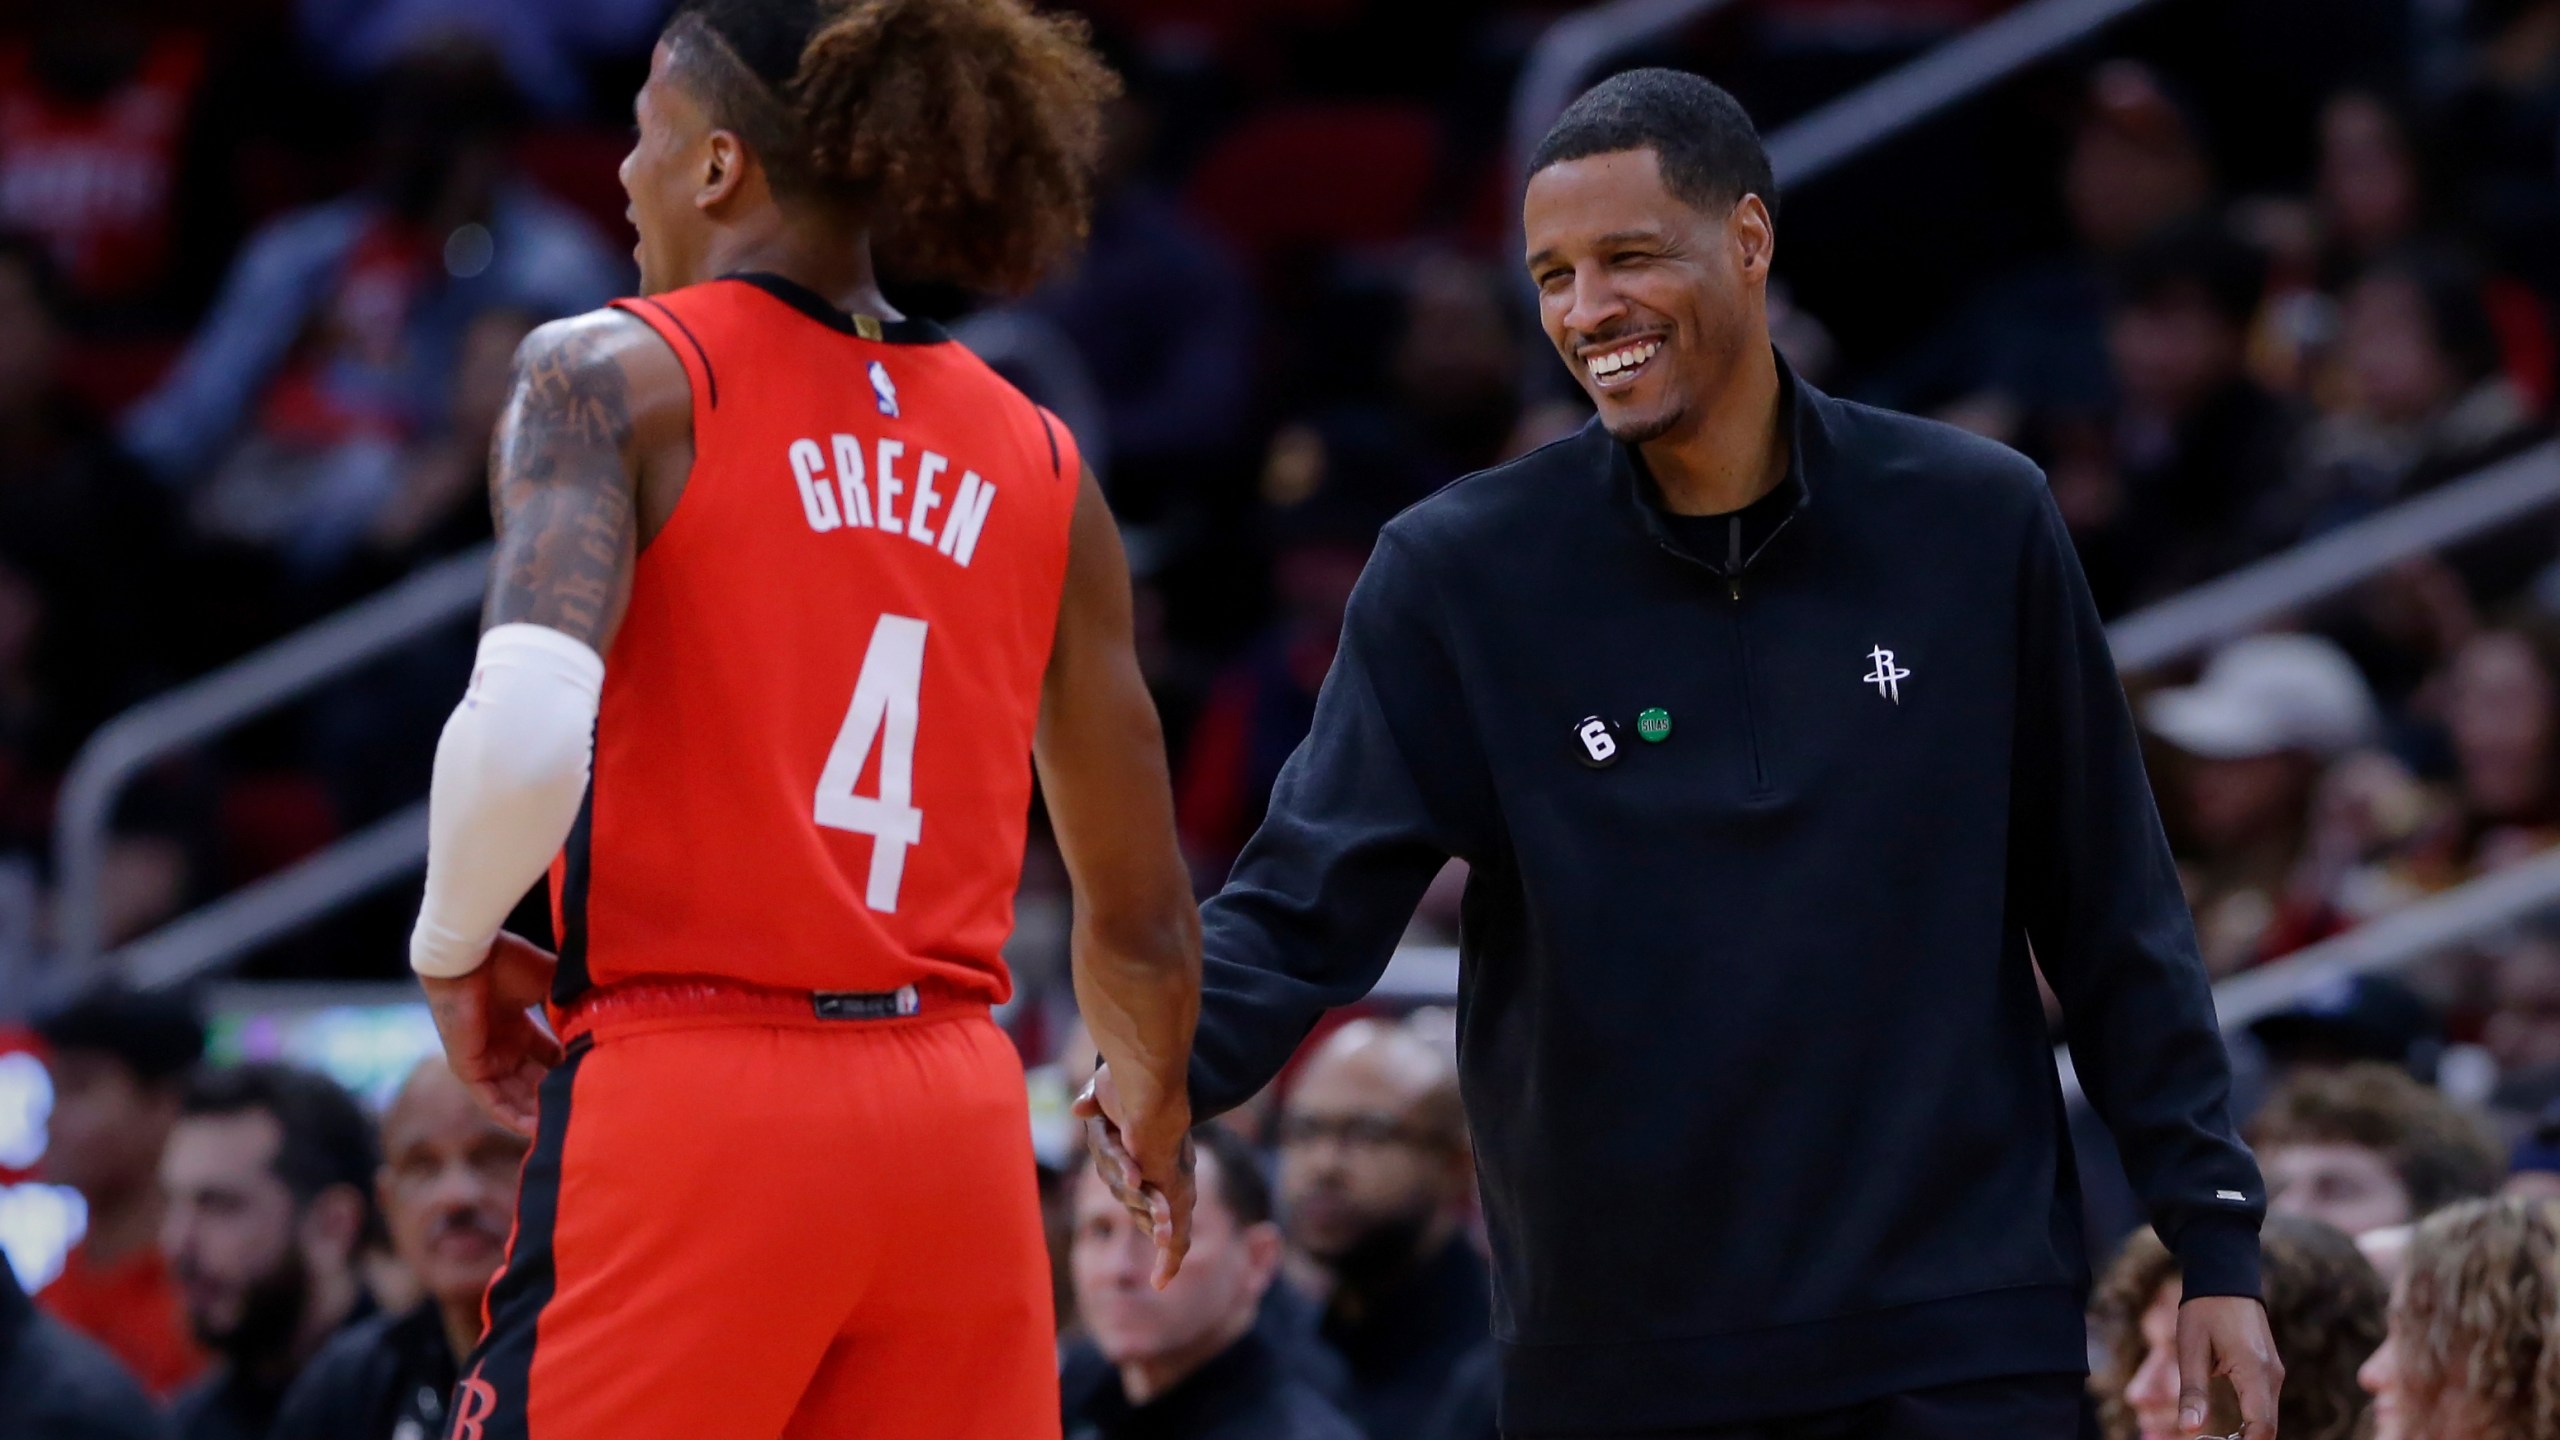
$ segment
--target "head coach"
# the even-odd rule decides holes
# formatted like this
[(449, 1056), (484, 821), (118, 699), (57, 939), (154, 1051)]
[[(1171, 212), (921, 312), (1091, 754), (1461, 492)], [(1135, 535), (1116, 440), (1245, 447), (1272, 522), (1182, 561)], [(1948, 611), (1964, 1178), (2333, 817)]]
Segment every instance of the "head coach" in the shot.
[(1388, 524), (1359, 583), (1314, 721), (1223, 892), (1204, 909), (1205, 993), (1190, 1081), (1197, 1114), (1216, 1114), (1264, 1085), (1324, 1009), (1362, 996), (1445, 858), (1467, 860), (1459, 1043), (1492, 1245), (1503, 1430), (1511, 1436), (1735, 1435), (2066, 1440), (2083, 1425), (2085, 1272), (2075, 1179), (2033, 971), (2061, 996), (2078, 1069), (2184, 1275), (2180, 1349), (2192, 1434), (2214, 1373), (2236, 1386), (2251, 1440), (2270, 1440), (2280, 1374), (2256, 1291), (2262, 1180), (2226, 1117), (2227, 1075), (2207, 985), (2103, 632), (2041, 474), (2018, 454), (1947, 427), (1829, 399), (1793, 376), (1770, 347), (1763, 296), (1774, 247), (1769, 163), (1741, 107), (1703, 79), (1655, 69), (1608, 80), (1567, 110), (1532, 158), (1524, 208), (1527, 259), (1548, 336), (1599, 412), (1579, 434), (1446, 488)]

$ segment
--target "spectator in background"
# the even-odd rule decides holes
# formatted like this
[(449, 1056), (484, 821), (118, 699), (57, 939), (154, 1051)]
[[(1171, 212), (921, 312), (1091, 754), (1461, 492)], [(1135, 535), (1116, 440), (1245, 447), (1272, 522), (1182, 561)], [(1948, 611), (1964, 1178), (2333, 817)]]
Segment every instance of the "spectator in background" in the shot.
[[(26, 680), (40, 687), (33, 763), (48, 769), (64, 763), (77, 737), (167, 679), (166, 637), (192, 597), (173, 571), (174, 547), (166, 499), (115, 449), (108, 426), (64, 389), (60, 375), (62, 299), (57, 273), (36, 242), (22, 235), (0, 236), (0, 408), (0, 567), (34, 585), (43, 623), (29, 642)], [(0, 820), (0, 849), (7, 845), (6, 823)], [(0, 718), (0, 737), (16, 727)]]
[(2560, 671), (2549, 642), (2538, 628), (2498, 628), (2475, 633), (2454, 652), (2443, 689), (2443, 719), (2455, 761), (2452, 806), (2408, 849), (2403, 865), (2421, 888), (2443, 888), (2516, 862), (2560, 840)]
[[(321, 590), (333, 607), (387, 586), (421, 565), (455, 554), (491, 537), (486, 468), (492, 432), (508, 392), (515, 350), (531, 327), (531, 316), (500, 307), (479, 314), (466, 329), (451, 385), (452, 409), (436, 430), (408, 446), (400, 459), (394, 490)], [(358, 823), (395, 811), (424, 792), (454, 687), (471, 673), (473, 634), (450, 629), (420, 639), (332, 686), (311, 708), (309, 740), (301, 759), (324, 784), (337, 815)]]
[(407, 1314), (379, 1315), (346, 1328), (322, 1350), (294, 1383), (271, 1433), (275, 1440), (420, 1440), (445, 1433), (446, 1402), (481, 1331), (483, 1295), (505, 1256), (518, 1174), (529, 1142), (489, 1118), (439, 1055), (424, 1060), (414, 1069), (382, 1115), (383, 1163), (375, 1188), (394, 1253), (427, 1290), (427, 1298)]
[(305, 44), (344, 81), (372, 81), (423, 46), (464, 34), (489, 47), (502, 61), (515, 88), (547, 114), (571, 115), (586, 105), (588, 67), (596, 60), (646, 55), (669, 8), (668, 0), (299, 0), (295, 7)]
[(1178, 827), (1196, 875), (1213, 884), (1222, 877), (1263, 818), (1269, 794), (1282, 765), (1309, 730), (1319, 689), (1333, 662), (1350, 596), (1390, 508), (1372, 503), (1346, 482), (1341, 489), (1324, 490), (1273, 512), (1273, 583), (1281, 611), (1277, 619), (1213, 681), (1184, 751), (1176, 792)]
[(171, 1413), (178, 1440), (264, 1440), (283, 1397), (308, 1362), (341, 1327), (372, 1308), (356, 1274), (357, 1258), (375, 1221), (370, 1196), (377, 1163), (372, 1126), (354, 1099), (326, 1076), (278, 1064), (258, 1063), (205, 1072), (192, 1085), (162, 1161), (162, 1181), (170, 1200), (161, 1235), (197, 1338), (222, 1359), (219, 1368), (179, 1397)]
[(1398, 278), (1380, 396), (1336, 404), (1278, 429), (1268, 453), (1263, 478), (1264, 500), (1283, 507), (1323, 492), (1346, 493), (1388, 516), (1457, 478), (1505, 459), (1521, 416), (1519, 389), (1526, 328), (1503, 275), (1478, 259), (1445, 251), (1428, 251), (1406, 264)]
[(2482, 1046), (2497, 1064), (2499, 1083), (2491, 1102), (2496, 1109), (2533, 1114), (2560, 1096), (2560, 915), (2546, 914), (2487, 945), (2488, 1012), (2480, 1036)]
[(1448, 1056), (1427, 1041), (1386, 1021), (1360, 1019), (1341, 1026), (1310, 1055), (1286, 1097), (1279, 1126), (1282, 1223), (1288, 1242), (1287, 1277), (1324, 1308), (1318, 1334), (1344, 1357), (1350, 1377), (1345, 1407), (1370, 1440), (1410, 1440), (1439, 1406), (1455, 1367), (1490, 1335), (1488, 1275), (1465, 1230), (1474, 1177), (1455, 1071)]
[(2389, 99), (2372, 89), (2348, 88), (2331, 97), (2319, 113), (2315, 189), (2325, 276), (2334, 282), (2353, 275), (2418, 237), (2437, 214), (2411, 119)]
[(456, 353), (445, 417), (403, 454), (397, 487), (366, 529), (345, 580), (351, 592), (369, 591), (400, 577), (418, 564), (458, 552), (489, 538), (491, 531), (487, 493), (487, 463), (492, 434), (507, 397), (516, 349), (537, 322), (528, 312), (500, 307), (481, 312), (465, 327)]
[(2560, 1101), (2544, 1109), (2530, 1133), (2518, 1142), (2510, 1158), (2509, 1176), (2500, 1192), (2502, 1196), (2543, 1201), (2560, 1201)]
[(1103, 396), (1112, 460), (1111, 489), (1169, 490), (1198, 485), (1198, 475), (1173, 472), (1225, 457), (1250, 416), (1258, 322), (1256, 295), (1240, 263), (1146, 171), (1159, 123), (1147, 64), (1137, 56), (1114, 55), (1130, 88), (1108, 111), (1105, 147), (1088, 244), (1077, 263), (1023, 303), (1057, 325), (1077, 347)]
[(2327, 765), (2377, 735), (2380, 717), (2357, 667), (2333, 644), (2314, 635), (2268, 634), (2238, 640), (2215, 655), (2195, 685), (2154, 693), (2141, 707), (2148, 732), (2176, 749), (2168, 807), (2186, 840), (2186, 884), (2206, 965), (2215, 977), (2226, 976), (2339, 928), (2328, 897), (2298, 885), (2298, 863), (2305, 852), (2315, 787)]
[(347, 556), (397, 496), (409, 444), (437, 432), (450, 414), (456, 357), (474, 318), (497, 308), (544, 318), (589, 308), (616, 292), (628, 273), (583, 220), (516, 178), (508, 160), (518, 102), (486, 52), (456, 46), (410, 56), (383, 79), (371, 180), (358, 194), (277, 219), (250, 239), (206, 322), (168, 380), (125, 418), (124, 442), (163, 481), (189, 491), (192, 520), (204, 533), (268, 556), (298, 577), (324, 573)]
[(2444, 1097), (2396, 1068), (2370, 1063), (2295, 1073), (2254, 1117), (2247, 1134), (2268, 1182), (2270, 1212), (2319, 1219), (2353, 1236), (2417, 1221), (2452, 1203), (2494, 1193), (2505, 1171), (2504, 1157), (2483, 1126)]
[(157, 1395), (167, 1397), (196, 1376), (208, 1359), (189, 1337), (178, 1291), (158, 1242), (168, 1206), (159, 1175), (163, 1151), (179, 1116), (190, 1074), (201, 1058), (207, 1037), (193, 1003), (169, 992), (132, 990), (110, 981), (36, 1018), (35, 1029), (45, 1045), (55, 1094), (44, 1164), (45, 1178), (78, 1190), (87, 1209), (86, 1233), (37, 1301), (47, 1312), (101, 1342)]
[(2370, 90), (2348, 89), (2330, 97), (2313, 122), (2315, 156), (2310, 196), (2245, 198), (2234, 205), (2235, 223), (2270, 255), (2269, 292), (2253, 337), (2252, 370), (2275, 393), (2306, 399), (2325, 382), (2338, 337), (2338, 294), (2368, 262), (2415, 236), (2428, 217), (2427, 186), (2411, 130), (2395, 107)]
[(2106, 336), (2117, 390), (2114, 452), (2123, 496), (2114, 525), (2076, 535), (2094, 574), (2102, 610), (2128, 608), (2184, 589), (2265, 554), (2279, 538), (2261, 534), (2253, 512), (2267, 494), (2281, 489), (2294, 433), (2290, 413), (2246, 373), (2247, 334), (2264, 289), (2264, 261), (2217, 222), (2200, 219), (2176, 223), (2136, 246), (2119, 266)]
[(2462, 16), (2476, 43), (2464, 69), (2438, 107), (2444, 153), (2460, 161), (2460, 172), (2449, 177), (2466, 213), (2473, 217), (2504, 263), (2547, 292), (2560, 285), (2560, 141), (2560, 0), (2470, 0)]
[(1291, 1375), (1256, 1326), (1258, 1307), (1278, 1273), (1282, 1243), (1257, 1155), (1240, 1137), (1214, 1126), (1197, 1131), (1199, 1203), (1193, 1218), (1192, 1246), (1180, 1274), (1160, 1292), (1150, 1285), (1153, 1256), (1150, 1238), (1084, 1161), (1071, 1179), (1074, 1213), (1071, 1263), (1077, 1302), (1092, 1344), (1069, 1349), (1061, 1382), (1067, 1440), (1358, 1440), (1360, 1432), (1338, 1411)]
[(27, 1298), (12, 1267), (0, 1257), (0, 1435), (15, 1440), (162, 1440), (164, 1425), (141, 1388), (105, 1350), (40, 1311)]
[[(2389, 1289), (2346, 1234), (2316, 1220), (2272, 1214), (2262, 1231), (2262, 1279), (2273, 1338), (2287, 1370), (2277, 1413), (2282, 1440), (2357, 1440), (2367, 1403), (2356, 1372), (2383, 1340)], [(2091, 1305), (2092, 1332), (2105, 1360), (2091, 1379), (2106, 1440), (2186, 1440), (2177, 1422), (2181, 1396), (2176, 1340), (2176, 1313), (2183, 1289), (2174, 1257), (2147, 1228), (2136, 1232), (2098, 1283)], [(2236, 1428), (2237, 1416), (2218, 1404), (2208, 1428), (2220, 1434)]]
[(2306, 436), (2291, 489), (2276, 517), (2288, 536), (2319, 534), (2512, 453), (2534, 439), (2536, 428), (2529, 398), (2504, 372), (2498, 336), (2482, 300), (2482, 278), (2466, 261), (2448, 250), (2403, 249), (2367, 268), (2346, 292), (2341, 318), (2338, 382)]
[(2249, 1023), (2249, 1034), (2259, 1044), (2273, 1070), (2287, 1073), (2301, 1067), (2333, 1068), (2359, 1062), (2375, 1062), (2408, 1069), (2414, 1074), (2431, 1073), (2441, 1052), (2442, 1026), (2425, 1000), (2405, 983), (2384, 975), (2345, 975), (2310, 989), (2289, 1004)]
[(207, 54), (201, 35), (151, 24), (145, 0), (84, 0), (30, 7), (37, 19), (31, 44), (0, 43), (0, 228), (38, 236), (81, 310), (93, 316), (132, 317), (161, 299), (181, 256), (180, 224), (193, 114), (204, 86)]
[(2391, 1305), (2388, 1338), (2361, 1370), (2360, 1381), (2374, 1397), (2374, 1440), (2505, 1440), (2560, 1435), (2560, 1205), (2519, 1199), (2465, 1203), (2435, 1215), (2417, 1228)]
[(34, 654), (46, 619), (42, 596), (29, 578), (0, 559), (0, 857), (15, 855), (30, 867), (48, 836), (53, 808), (56, 772), (47, 740), (46, 692), (38, 685)]
[(2099, 414), (2112, 398), (2106, 342), (2107, 266), (2171, 222), (2200, 214), (2214, 197), (2213, 170), (2195, 123), (2156, 73), (2138, 62), (2116, 59), (2092, 72), (2062, 179), (2065, 206), (2077, 248), (2073, 253), (2017, 271), (1986, 289), (1954, 321), (1870, 391), (1870, 398), (1891, 408), (1938, 414), (1998, 439), (2010, 439), (2024, 416), (2044, 412)]

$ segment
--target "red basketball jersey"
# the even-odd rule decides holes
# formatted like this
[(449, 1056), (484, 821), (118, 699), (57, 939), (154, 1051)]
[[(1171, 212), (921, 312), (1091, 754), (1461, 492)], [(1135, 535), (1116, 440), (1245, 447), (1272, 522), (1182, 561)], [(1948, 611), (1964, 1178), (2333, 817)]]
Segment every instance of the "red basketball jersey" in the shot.
[(792, 989), (887, 992), (916, 982), (1000, 1002), (1011, 988), (999, 951), (1010, 930), (1032, 787), (1030, 754), (1063, 583), (1081, 462), (1066, 428), (930, 323), (847, 315), (805, 289), (772, 276), (733, 277), (616, 305), (654, 328), (681, 359), (691, 383), (696, 458), (675, 513), (638, 558), (628, 613), (607, 657), (589, 799), (552, 876), (561, 952), (559, 999), (632, 976), (706, 975)]

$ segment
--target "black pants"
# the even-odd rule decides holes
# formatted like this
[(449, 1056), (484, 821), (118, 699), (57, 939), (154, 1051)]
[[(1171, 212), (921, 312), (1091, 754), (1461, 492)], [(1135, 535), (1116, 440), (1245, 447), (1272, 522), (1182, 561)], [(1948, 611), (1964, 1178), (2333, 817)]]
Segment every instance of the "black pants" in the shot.
[(2097, 1440), (2099, 1432), (2085, 1377), (2076, 1374), (2015, 1377), (1969, 1382), (1890, 1396), (1839, 1409), (1704, 1430), (1579, 1437), (1574, 1440)]

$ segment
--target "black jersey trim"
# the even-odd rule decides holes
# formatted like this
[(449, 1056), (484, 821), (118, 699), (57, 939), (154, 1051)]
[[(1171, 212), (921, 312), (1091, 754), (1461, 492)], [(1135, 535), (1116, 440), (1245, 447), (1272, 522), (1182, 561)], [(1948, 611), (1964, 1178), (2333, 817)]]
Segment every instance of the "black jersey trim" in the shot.
[(705, 348), (681, 318), (661, 303), (644, 297), (622, 302), (628, 305), (646, 305), (655, 313), (665, 317), (694, 349), (706, 379), (708, 407), (716, 410), (718, 403), (718, 389), (716, 375)]
[(554, 1243), (560, 1198), (563, 1158), (575, 1080), (590, 1046), (573, 1042), (562, 1063), (540, 1082), (537, 1136), (520, 1173), (516, 1225), (502, 1271), (491, 1287), (486, 1302), (486, 1332), (468, 1364), (449, 1411), (449, 1433), (474, 1420), (480, 1440), (528, 1440), (529, 1389), (540, 1317), (557, 1289)]
[(1044, 409), (1035, 406), (1035, 413), (1041, 421), (1049, 449), (1053, 474), (1062, 479), (1066, 479), (1062, 467), (1062, 459), (1054, 427), (1056, 423)]
[(893, 344), (936, 344), (950, 339), (943, 327), (919, 316), (892, 320), (848, 313), (801, 284), (771, 272), (738, 272), (721, 278), (742, 282), (761, 290), (812, 319), (842, 333)]
[(561, 932), (558, 939), (558, 961), (553, 992), (554, 1003), (565, 1007), (592, 986), (589, 959), (589, 894), (591, 878), (594, 787), (592, 779), (564, 846), (560, 904)]

